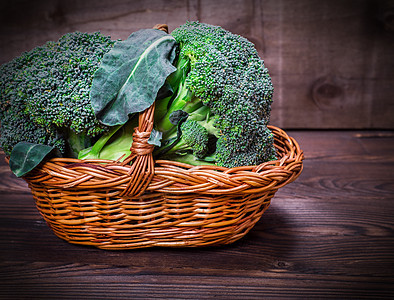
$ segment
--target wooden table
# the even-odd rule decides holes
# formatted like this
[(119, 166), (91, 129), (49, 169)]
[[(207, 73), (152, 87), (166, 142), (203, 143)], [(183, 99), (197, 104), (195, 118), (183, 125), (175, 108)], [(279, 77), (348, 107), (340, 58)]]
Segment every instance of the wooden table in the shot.
[(273, 199), (271, 206), (248, 235), (237, 243), (224, 247), (179, 249), (153, 248), (129, 251), (107, 251), (85, 246), (71, 245), (59, 239), (52, 233), (36, 210), (33, 199), (23, 181), (13, 176), (1, 155), (0, 178), (0, 297), (6, 299), (104, 299), (138, 298), (191, 299), (258, 299), (274, 297), (364, 299), (394, 298), (394, 131), (290, 131), (300, 144), (306, 155), (303, 173), (298, 180), (280, 190)]

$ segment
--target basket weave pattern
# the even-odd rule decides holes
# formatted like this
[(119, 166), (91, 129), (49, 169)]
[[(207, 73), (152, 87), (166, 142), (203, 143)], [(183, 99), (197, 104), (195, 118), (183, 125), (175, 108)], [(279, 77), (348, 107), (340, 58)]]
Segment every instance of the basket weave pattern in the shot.
[(64, 158), (54, 158), (47, 161), (32, 171), (25, 178), (30, 187), (38, 209), (41, 214), (57, 236), (71, 243), (90, 245), (105, 249), (130, 249), (156, 246), (179, 247), (217, 245), (229, 244), (243, 237), (254, 225), (269, 206), (271, 199), (279, 188), (295, 180), (302, 170), (303, 154), (296, 141), (279, 128), (270, 126), (275, 138), (278, 160), (264, 163), (258, 166), (247, 166), (228, 169), (216, 166), (192, 166), (177, 162), (162, 160), (153, 161), (151, 152), (153, 147), (147, 143), (152, 124), (154, 105), (140, 115), (140, 123), (134, 134), (132, 150), (133, 154), (122, 163), (102, 160), (83, 160)]

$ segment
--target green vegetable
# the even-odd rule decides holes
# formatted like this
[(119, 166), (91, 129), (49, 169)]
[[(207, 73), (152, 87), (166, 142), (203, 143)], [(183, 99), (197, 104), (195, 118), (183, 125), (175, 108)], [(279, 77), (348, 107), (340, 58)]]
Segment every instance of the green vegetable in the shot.
[[(270, 115), (270, 106), (272, 102), (273, 88), (269, 74), (258, 54), (253, 44), (243, 37), (231, 33), (220, 27), (196, 22), (192, 22), (175, 29), (172, 33), (180, 47), (177, 63), (177, 71), (167, 79), (175, 93), (173, 97), (157, 102), (156, 127), (163, 132), (162, 148), (171, 148), (166, 151), (156, 151), (157, 157), (170, 159), (194, 164), (215, 163), (220, 166), (233, 167), (244, 165), (256, 165), (268, 160), (275, 159), (275, 150), (273, 146), (273, 136), (267, 127)], [(201, 141), (194, 131), (182, 131), (182, 139), (178, 136), (179, 146), (174, 145), (174, 136), (177, 125), (172, 124), (170, 120), (173, 113), (181, 109), (188, 114), (188, 120), (193, 120), (205, 128), (215, 145), (206, 151), (206, 156), (202, 155), (194, 143), (188, 143), (189, 147), (185, 147), (184, 141), (194, 139)], [(194, 154), (194, 159), (190, 159), (190, 154)], [(199, 143), (197, 147), (205, 147)]]
[[(94, 114), (89, 98), (89, 93), (94, 73), (97, 69), (104, 54), (112, 48), (114, 43), (110, 38), (97, 33), (90, 34), (76, 32), (64, 35), (56, 42), (49, 42), (44, 45), (25, 53), (0, 67), (0, 103), (1, 133), (0, 144), (6, 154), (10, 155), (13, 147), (20, 141), (46, 145), (58, 148), (63, 155), (73, 156), (72, 150), (77, 152), (89, 144), (90, 139), (106, 131), (107, 127), (98, 122)], [(69, 138), (78, 143), (77, 148), (67, 142)]]
[[(12, 153), (12, 149), (20, 142), (25, 142), (57, 148), (62, 156), (71, 157), (91, 157), (98, 154), (93, 151), (101, 151), (106, 158), (117, 159), (121, 157), (116, 155), (130, 153), (131, 135), (133, 131), (127, 132), (128, 126), (121, 130), (126, 140), (117, 139), (121, 134), (115, 134), (122, 124), (127, 123), (129, 116), (150, 106), (159, 95), (167, 95), (169, 86), (163, 84), (166, 78), (175, 68), (172, 64), (175, 57), (175, 39), (160, 30), (142, 30), (131, 35), (127, 41), (116, 42), (98, 33), (91, 34), (78, 32), (66, 34), (56, 42), (49, 42), (26, 53), (0, 67), (0, 115), (1, 119), (0, 132), (0, 144), (16, 169), (27, 170), (22, 164), (33, 160), (37, 166), (45, 156), (28, 158), (33, 152), (28, 152), (26, 147), (19, 150), (18, 155), (26, 148), (27, 159), (21, 160)], [(116, 142), (112, 148), (104, 147), (103, 140)], [(150, 142), (157, 144), (161, 134), (155, 133)], [(108, 93), (116, 93), (117, 97), (108, 99)], [(113, 128), (113, 122), (121, 124), (118, 128)], [(22, 176), (26, 173), (17, 172), (18, 176)], [(92, 145), (97, 141), (101, 147)], [(125, 109), (130, 102), (134, 104)], [(93, 106), (98, 110), (96, 116)], [(111, 151), (116, 148), (119, 152)]]
[(207, 129), (194, 120), (186, 120), (179, 125), (179, 130), (174, 134), (170, 136), (166, 136), (167, 143), (160, 148), (159, 151), (160, 154), (172, 152), (182, 156), (188, 154), (188, 152), (192, 152), (196, 159), (202, 158), (206, 155), (208, 151), (208, 147), (209, 135)]
[(23, 176), (41, 162), (47, 155), (59, 150), (59, 155), (84, 159), (101, 159), (122, 160), (130, 155), (134, 129), (138, 124), (138, 113), (149, 107), (155, 102), (154, 128), (148, 142), (155, 146), (154, 159), (167, 159), (194, 164), (214, 164), (227, 167), (258, 164), (275, 158), (272, 133), (268, 129), (273, 91), (271, 79), (253, 44), (245, 38), (231, 33), (220, 27), (196, 22), (188, 22), (173, 31), (171, 35), (156, 29), (144, 29), (131, 34), (127, 40), (116, 42), (98, 33), (71, 33), (24, 54), (0, 67), (0, 145), (10, 157), (10, 165), (17, 176)]
[(117, 125), (112, 127), (109, 132), (103, 134), (97, 142), (92, 146), (88, 148), (81, 150), (78, 157), (80, 159), (99, 159), (116, 160), (120, 159), (122, 161), (130, 155), (131, 153), (130, 149), (132, 144), (133, 139), (132, 135), (136, 126), (138, 126), (138, 118), (132, 118), (124, 125)]

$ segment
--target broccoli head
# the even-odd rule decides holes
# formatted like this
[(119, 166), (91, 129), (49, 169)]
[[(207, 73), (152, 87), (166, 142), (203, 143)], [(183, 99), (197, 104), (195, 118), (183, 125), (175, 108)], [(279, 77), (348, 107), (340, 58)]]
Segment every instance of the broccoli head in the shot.
[[(94, 73), (97, 69), (104, 54), (110, 50), (115, 42), (99, 33), (85, 33), (75, 32), (64, 35), (56, 42), (51, 41), (30, 51), (25, 53), (0, 67), (0, 93), (1, 145), (7, 155), (18, 141), (25, 141), (57, 147), (64, 155), (67, 143), (80, 143), (78, 135), (83, 139), (96, 136), (109, 129), (99, 123), (94, 114), (90, 101), (89, 93)], [(85, 141), (80, 147), (86, 147)]]
[(103, 132), (103, 127), (95, 117), (90, 101), (89, 95), (94, 73), (98, 69), (102, 56), (111, 49), (114, 43), (110, 38), (97, 33), (90, 34), (75, 32), (66, 34), (60, 38), (58, 42), (48, 42), (44, 47), (39, 47), (28, 53), (29, 63), (27, 81), (28, 87), (26, 101), (27, 110), (37, 124), (44, 126), (53, 126), (69, 128), (76, 133), (86, 132), (91, 137)]
[[(160, 114), (156, 115), (157, 129), (163, 132), (163, 143), (167, 143), (166, 138), (166, 132), (173, 132), (169, 118), (174, 111), (181, 110), (187, 112), (192, 119), (196, 117), (202, 126), (207, 126), (208, 132), (216, 138), (215, 152), (206, 156), (205, 162), (213, 162), (220, 166), (233, 167), (244, 165), (256, 165), (275, 158), (275, 149), (273, 145), (273, 136), (267, 127), (270, 115), (273, 92), (273, 86), (268, 71), (253, 44), (244, 37), (234, 34), (220, 27), (197, 22), (189, 22), (176, 29), (171, 33), (179, 44), (179, 54), (177, 64), (177, 71), (170, 76), (167, 81), (172, 87), (175, 95), (157, 103)], [(182, 161), (183, 157), (179, 156), (171, 159)], [(199, 157), (200, 163), (204, 163), (204, 157)], [(163, 106), (167, 109), (167, 113), (163, 113)], [(166, 155), (172, 154), (171, 149)]]
[(35, 123), (27, 111), (25, 98), (27, 97), (26, 92), (26, 76), (25, 69), (29, 62), (27, 55), (23, 55), (10, 62), (1, 66), (0, 71), (0, 144), (6, 155), (10, 155), (13, 148), (18, 142), (22, 141), (47, 145), (56, 147), (63, 152), (65, 151), (65, 142), (64, 135), (51, 127), (45, 128)]

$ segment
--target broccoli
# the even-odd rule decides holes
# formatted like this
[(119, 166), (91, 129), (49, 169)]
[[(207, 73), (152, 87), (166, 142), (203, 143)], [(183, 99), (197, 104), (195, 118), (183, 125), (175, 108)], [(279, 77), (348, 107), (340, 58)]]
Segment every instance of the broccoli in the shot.
[[(176, 29), (171, 33), (179, 44), (178, 60), (176, 64), (177, 71), (170, 75), (167, 81), (174, 91), (174, 95), (156, 103), (157, 111), (155, 116), (156, 128), (163, 132), (162, 148), (169, 148), (169, 142), (172, 148), (165, 151), (157, 151), (157, 157), (197, 164), (214, 163), (220, 166), (233, 167), (244, 165), (256, 165), (269, 160), (275, 159), (275, 149), (273, 145), (273, 136), (267, 127), (270, 116), (270, 107), (272, 102), (273, 88), (269, 74), (252, 43), (245, 38), (231, 33), (220, 27), (197, 22), (189, 22)], [(186, 135), (194, 135), (193, 131), (177, 131), (183, 135), (178, 140), (182, 145), (182, 155), (176, 155), (180, 148), (173, 144), (173, 136), (177, 126), (170, 121), (172, 114), (180, 109), (188, 114), (188, 119), (194, 120), (207, 129), (208, 133), (216, 142), (213, 153), (206, 151), (207, 155), (194, 155), (197, 159), (191, 160), (190, 155), (186, 155), (186, 149), (189, 153), (196, 153), (192, 145), (187, 149), (183, 145), (184, 140), (194, 138)]]
[(168, 142), (166, 146), (163, 145), (160, 149), (161, 153), (165, 153), (171, 150), (171, 153), (175, 153), (178, 155), (186, 155), (190, 150), (196, 158), (203, 158), (207, 154), (209, 147), (208, 143), (209, 141), (209, 135), (207, 129), (196, 121), (197, 120), (189, 119), (181, 123), (178, 131), (170, 136), (166, 136), (166, 139)]
[(138, 118), (134, 117), (127, 122), (123, 125), (117, 125), (110, 128), (108, 132), (104, 133), (92, 146), (81, 150), (78, 155), (78, 159), (95, 159), (118, 160), (122, 161), (128, 157), (131, 153), (130, 149), (132, 145), (134, 128), (138, 126)]
[(0, 128), (2, 133), (0, 136), (0, 144), (5, 154), (9, 156), (14, 146), (21, 141), (52, 146), (55, 147), (64, 152), (66, 148), (64, 135), (60, 132), (48, 130), (35, 124), (28, 115), (24, 113), (25, 106), (21, 103), (15, 102), (8, 106), (1, 117), (1, 121)]
[(85, 33), (76, 32), (65, 34), (56, 42), (51, 41), (30, 51), (25, 53), (0, 67), (0, 104), (1, 132), (0, 145), (8, 156), (15, 144), (21, 141), (25, 141), (57, 147), (64, 156), (86, 147), (91, 143), (90, 139), (105, 132), (109, 129), (100, 123), (95, 116), (90, 101), (89, 94), (93, 76), (100, 63), (101, 59), (113, 46), (115, 42), (99, 33)]
[[(226, 167), (235, 167), (245, 165), (256, 165), (275, 158), (272, 134), (268, 128), (273, 92), (273, 87), (268, 71), (253, 44), (244, 37), (234, 34), (220, 27), (197, 22), (188, 22), (171, 32), (171, 39), (156, 31), (145, 30), (130, 36), (126, 43), (115, 44), (110, 38), (97, 33), (92, 34), (75, 32), (64, 35), (56, 42), (49, 42), (28, 52), (0, 67), (0, 145), (8, 156), (16, 144), (21, 141), (47, 145), (58, 148), (63, 156), (84, 159), (118, 159), (129, 156), (133, 130), (138, 124), (138, 114), (150, 99), (155, 102), (154, 129), (148, 142), (157, 146), (153, 154), (155, 159), (169, 159), (196, 165), (203, 164), (213, 164)], [(134, 96), (126, 101), (123, 94), (119, 102), (114, 103), (119, 93), (105, 90), (110, 98), (103, 102), (108, 114), (117, 117), (123, 107), (130, 107), (127, 120), (121, 124), (104, 124), (99, 121), (101, 112), (94, 111), (94, 100), (103, 82), (111, 87), (119, 86), (121, 91), (131, 88)], [(148, 79), (153, 82), (154, 88), (144, 90), (146, 76), (154, 74)], [(156, 42), (152, 42), (151, 34), (155, 35)]]

